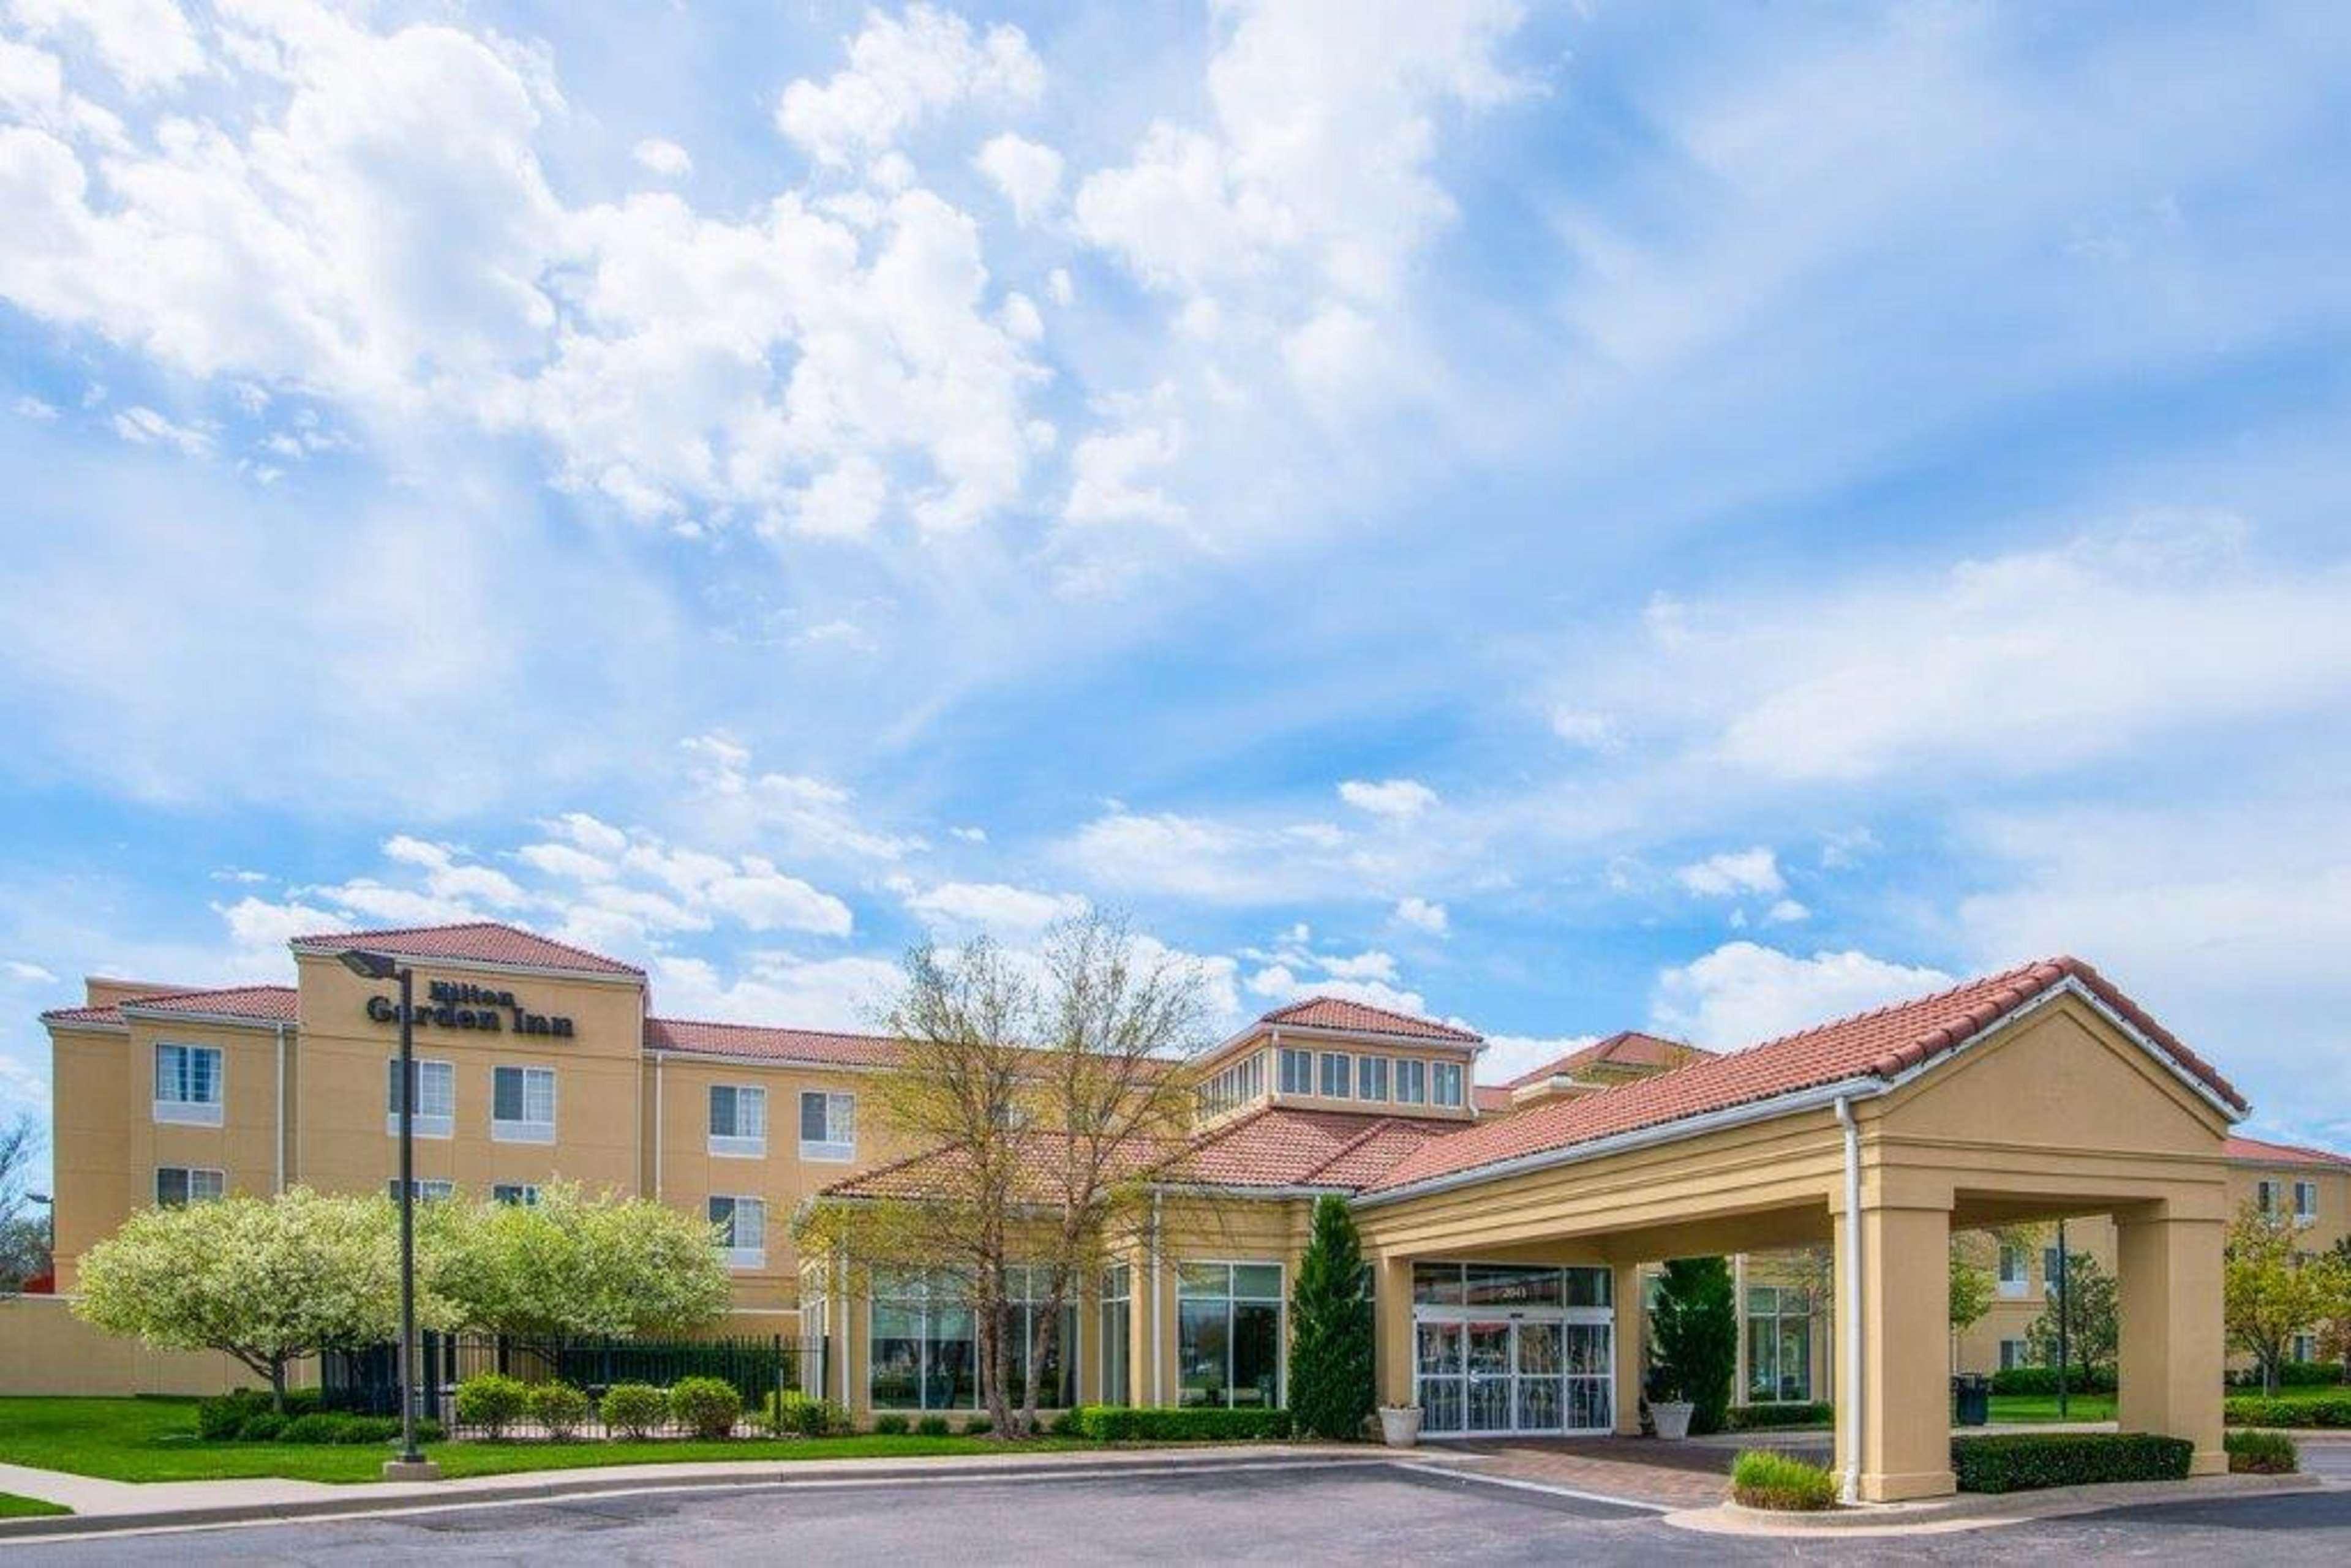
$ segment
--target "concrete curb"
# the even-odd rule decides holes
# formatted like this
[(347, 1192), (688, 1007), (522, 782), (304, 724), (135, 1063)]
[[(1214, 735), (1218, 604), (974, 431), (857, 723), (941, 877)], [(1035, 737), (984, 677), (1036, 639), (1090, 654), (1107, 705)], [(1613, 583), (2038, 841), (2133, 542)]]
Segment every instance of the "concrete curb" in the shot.
[(2153, 1506), (2320, 1490), (2326, 1487), (2323, 1478), (2309, 1474), (2274, 1475), (2237, 1474), (2193, 1478), (2179, 1482), (2120, 1482), (1999, 1494), (1967, 1494), (1925, 1501), (1800, 1512), (1752, 1509), (1733, 1501), (1667, 1514), (1664, 1523), (1699, 1533), (1788, 1538), (1947, 1533), (2105, 1511), (2119, 1507)]
[(770, 1489), (860, 1487), (917, 1480), (936, 1484), (1137, 1476), (1181, 1476), (1264, 1469), (1319, 1469), (1392, 1463), (1382, 1450), (1337, 1448), (1255, 1452), (1238, 1447), (1206, 1451), (1163, 1448), (1136, 1450), (1122, 1456), (1086, 1456), (1057, 1463), (1046, 1458), (950, 1466), (915, 1461), (769, 1461), (726, 1470), (660, 1475), (599, 1476), (594, 1470), (528, 1473), (512, 1479), (480, 1478), (481, 1484), (446, 1483), (435, 1490), (371, 1494), (368, 1483), (354, 1483), (346, 1495), (287, 1500), (234, 1502), (138, 1511), (84, 1513), (0, 1520), (0, 1547), (13, 1541), (462, 1509), (596, 1496), (641, 1495), (727, 1488)]

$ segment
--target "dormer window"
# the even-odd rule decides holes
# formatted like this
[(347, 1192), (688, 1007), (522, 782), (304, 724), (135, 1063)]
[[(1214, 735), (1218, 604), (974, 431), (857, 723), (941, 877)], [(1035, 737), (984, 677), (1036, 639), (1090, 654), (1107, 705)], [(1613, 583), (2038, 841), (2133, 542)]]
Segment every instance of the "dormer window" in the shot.
[(1346, 1099), (1351, 1097), (1352, 1059), (1348, 1054), (1341, 1052), (1322, 1052), (1319, 1059), (1320, 1092), (1323, 1098)]

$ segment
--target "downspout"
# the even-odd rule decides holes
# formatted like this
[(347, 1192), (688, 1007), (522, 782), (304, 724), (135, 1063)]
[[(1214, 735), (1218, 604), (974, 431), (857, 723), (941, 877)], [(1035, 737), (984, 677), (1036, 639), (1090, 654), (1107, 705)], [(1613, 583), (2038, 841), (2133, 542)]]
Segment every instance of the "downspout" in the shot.
[(275, 1169), (273, 1193), (283, 1194), (286, 1186), (286, 1143), (287, 1139), (286, 1109), (287, 1026), (281, 1021), (276, 1027)]
[(1154, 1189), (1151, 1230), (1151, 1307), (1150, 1317), (1152, 1360), (1151, 1369), (1152, 1402), (1155, 1406), (1164, 1405), (1161, 1256), (1162, 1247), (1162, 1194)]
[(1849, 1409), (1847, 1461), (1841, 1479), (1840, 1500), (1849, 1506), (1857, 1502), (1863, 1439), (1862, 1273), (1858, 1132), (1849, 1096), (1840, 1095), (1835, 1102), (1836, 1117), (1843, 1130), (1844, 1255), (1843, 1300), (1840, 1308), (1844, 1319), (1843, 1385), (1838, 1392)]
[(663, 1155), (664, 1145), (664, 1056), (657, 1051), (654, 1056), (655, 1070), (654, 1124), (653, 1145), (653, 1196), (657, 1202), (662, 1197), (664, 1189)]

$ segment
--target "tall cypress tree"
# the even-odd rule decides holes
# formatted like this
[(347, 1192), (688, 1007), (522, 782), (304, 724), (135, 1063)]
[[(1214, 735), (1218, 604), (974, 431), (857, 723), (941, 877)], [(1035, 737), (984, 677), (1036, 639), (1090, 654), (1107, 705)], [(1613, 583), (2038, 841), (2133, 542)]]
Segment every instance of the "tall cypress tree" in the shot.
[(1695, 1435), (1719, 1431), (1725, 1427), (1736, 1370), (1738, 1325), (1733, 1274), (1726, 1258), (1677, 1259), (1665, 1263), (1650, 1320), (1653, 1387), (1664, 1388), (1694, 1405), (1690, 1429)]
[(1344, 1199), (1328, 1194), (1316, 1200), (1311, 1239), (1302, 1258), (1291, 1300), (1291, 1360), (1290, 1395), (1293, 1426), (1300, 1434), (1335, 1439), (1355, 1439), (1374, 1404), (1374, 1331), (1368, 1274), (1356, 1228)]

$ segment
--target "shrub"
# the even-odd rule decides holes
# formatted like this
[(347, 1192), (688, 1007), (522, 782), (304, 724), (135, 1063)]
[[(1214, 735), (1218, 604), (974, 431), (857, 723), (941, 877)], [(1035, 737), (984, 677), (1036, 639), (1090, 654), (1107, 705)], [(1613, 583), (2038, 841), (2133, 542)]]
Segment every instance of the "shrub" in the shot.
[(1050, 1435), (1057, 1437), (1074, 1437), (1081, 1435), (1081, 1428), (1077, 1409), (1062, 1411), (1052, 1418), (1048, 1429)]
[(1738, 1454), (1731, 1475), (1731, 1497), (1744, 1506), (1779, 1511), (1817, 1511), (1834, 1505), (1839, 1484), (1831, 1469), (1771, 1449), (1747, 1449)]
[[(2282, 1361), (2277, 1369), (2276, 1381), (2279, 1386), (2335, 1386), (2346, 1383), (2345, 1364), (2339, 1361)], [(2262, 1374), (2258, 1364), (2225, 1374), (2225, 1382), (2231, 1386), (2259, 1389), (2263, 1385)]]
[(591, 1410), (591, 1401), (584, 1392), (564, 1382), (547, 1382), (530, 1387), (526, 1408), (529, 1418), (544, 1429), (548, 1437), (558, 1441), (572, 1437), (588, 1419)]
[(768, 1429), (776, 1435), (817, 1437), (851, 1431), (853, 1427), (848, 1411), (836, 1402), (795, 1390), (786, 1390), (768, 1397), (763, 1417)]
[(2036, 1434), (2023, 1433), (1958, 1438), (1950, 1447), (1959, 1490), (1993, 1493), (2105, 1482), (2185, 1479), (2195, 1446), (2189, 1439), (2137, 1433)]
[(990, 1416), (979, 1416), (967, 1419), (961, 1429), (965, 1436), (980, 1436), (993, 1433), (994, 1424)]
[(334, 1444), (348, 1440), (344, 1436), (349, 1422), (356, 1418), (338, 1413), (315, 1412), (291, 1418), (279, 1434), (278, 1441), (299, 1444)]
[(2288, 1399), (2254, 1396), (2235, 1396), (2224, 1401), (2224, 1421), (2231, 1427), (2325, 1428), (2351, 1427), (2351, 1396)]
[(278, 1440), (291, 1421), (300, 1417), (292, 1417), (267, 1411), (245, 1417), (235, 1434), (238, 1440), (248, 1442), (266, 1442)]
[(888, 1436), (904, 1436), (910, 1431), (910, 1420), (904, 1414), (889, 1413), (875, 1416), (871, 1430), (876, 1435)]
[(1727, 1429), (1740, 1431), (1800, 1428), (1834, 1425), (1834, 1406), (1827, 1402), (1768, 1402), (1731, 1406), (1727, 1414)]
[(608, 1429), (632, 1439), (645, 1439), (668, 1418), (669, 1396), (663, 1389), (643, 1383), (623, 1383), (611, 1385), (606, 1392), (600, 1406), (601, 1417)]
[[(1991, 1392), (1998, 1396), (2054, 1396), (2058, 1390), (2056, 1368), (2046, 1366), (2016, 1366), (1991, 1373)], [(2074, 1367), (2067, 1374), (2068, 1393), (2114, 1394), (2116, 1389), (2116, 1372), (2112, 1366)]]
[(671, 1413), (679, 1423), (691, 1428), (697, 1437), (710, 1440), (729, 1437), (742, 1412), (742, 1397), (733, 1385), (715, 1377), (696, 1377), (681, 1378), (670, 1391)]
[(928, 1437), (948, 1437), (953, 1429), (951, 1424), (944, 1415), (928, 1415), (921, 1417), (915, 1424), (915, 1434)]
[[(203, 1399), (198, 1403), (197, 1416), (199, 1437), (208, 1440), (236, 1440), (242, 1424), (252, 1416), (272, 1412), (271, 1396), (267, 1390), (247, 1388)], [(311, 1413), (321, 1408), (321, 1394), (315, 1388), (288, 1390), (285, 1397), (285, 1414), (289, 1417)]]
[(1287, 1437), (1292, 1431), (1289, 1410), (1274, 1408), (1175, 1408), (1089, 1406), (1073, 1412), (1076, 1434), (1093, 1440), (1160, 1442), (1228, 1440)]
[(528, 1386), (517, 1379), (496, 1373), (480, 1373), (464, 1379), (455, 1389), (455, 1416), (459, 1427), (480, 1428), (489, 1438), (498, 1438), (525, 1414), (528, 1396)]
[(2223, 1441), (2231, 1473), (2290, 1474), (2298, 1470), (2298, 1448), (2294, 1439), (2283, 1432), (2255, 1430), (2226, 1431)]
[(1700, 1436), (1723, 1429), (1735, 1375), (1739, 1330), (1733, 1277), (1728, 1260), (1720, 1257), (1672, 1259), (1664, 1265), (1650, 1317), (1654, 1361), (1649, 1396), (1653, 1403), (1682, 1398), (1694, 1406), (1690, 1431)]
[(1309, 1435), (1335, 1439), (1356, 1439), (1374, 1404), (1374, 1325), (1368, 1271), (1346, 1200), (1327, 1194), (1314, 1204), (1311, 1239), (1302, 1257), (1291, 1298), (1290, 1398), (1297, 1429)]

